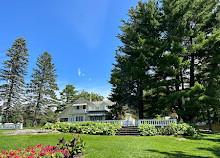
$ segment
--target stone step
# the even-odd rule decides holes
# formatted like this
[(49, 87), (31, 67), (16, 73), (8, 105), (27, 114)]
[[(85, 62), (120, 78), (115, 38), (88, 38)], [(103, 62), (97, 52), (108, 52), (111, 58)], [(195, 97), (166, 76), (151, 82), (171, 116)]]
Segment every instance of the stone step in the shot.
[(126, 133), (140, 133), (137, 131), (119, 131), (117, 132)]
[(140, 136), (140, 134), (138, 133), (122, 133), (118, 134), (116, 133), (117, 136)]
[(123, 128), (119, 130), (139, 130), (134, 128), (129, 128), (125, 129)]
[(140, 135), (138, 131), (138, 127), (136, 126), (123, 126), (120, 130), (116, 132), (116, 135), (125, 136), (130, 136), (128, 135), (133, 136), (131, 135), (135, 136), (139, 136)]
[(137, 128), (137, 126), (122, 126), (122, 128)]
[(139, 128), (136, 127), (134, 128), (122, 128), (120, 129), (127, 130), (132, 129), (137, 130)]

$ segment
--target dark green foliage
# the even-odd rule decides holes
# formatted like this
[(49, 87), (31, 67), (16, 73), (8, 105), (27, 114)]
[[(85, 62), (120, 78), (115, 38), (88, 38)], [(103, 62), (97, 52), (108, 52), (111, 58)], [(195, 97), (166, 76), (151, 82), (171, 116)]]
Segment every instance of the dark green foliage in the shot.
[(57, 108), (56, 112), (63, 111), (65, 109), (67, 105), (75, 102), (78, 98), (77, 92), (78, 92), (73, 85), (68, 85), (70, 84), (66, 85), (65, 89), (63, 89), (60, 93), (61, 98), (61, 102), (59, 106)]
[(110, 111), (108, 113), (106, 117), (107, 120), (117, 119), (117, 120), (121, 119), (122, 115), (123, 117), (125, 113), (125, 111), (124, 107), (120, 105), (117, 103), (109, 107)]
[(121, 127), (122, 126), (118, 124), (102, 123), (88, 121), (86, 122), (72, 123), (55, 123), (57, 124), (48, 123), (43, 127), (46, 129), (55, 129), (62, 132), (79, 133), (85, 134), (98, 135), (115, 135), (116, 131), (120, 129)]
[(78, 91), (74, 89), (76, 88), (72, 85), (68, 85), (70, 84), (66, 85), (65, 90), (64, 88), (62, 92), (60, 92), (61, 98), (65, 103), (66, 105), (72, 103), (77, 99), (77, 95), (76, 95)]
[(25, 39), (22, 37), (17, 39), (16, 39), (11, 48), (9, 48), (6, 54), (7, 58), (9, 59), (3, 62), (4, 69), (0, 69), (0, 81), (4, 81), (6, 83), (2, 85), (0, 85), (0, 98), (3, 102), (4, 110), (5, 122), (14, 122), (17, 120), (16, 115), (12, 114), (12, 110), (16, 108), (18, 110), (17, 113), (17, 117), (21, 117), (20, 116), (21, 111), (19, 110), (22, 104), (22, 99), (25, 86), (24, 78), (27, 74), (28, 57), (29, 56), (27, 46)]
[(117, 36), (121, 40), (122, 44), (116, 52), (116, 62), (112, 71), (110, 83), (113, 85), (111, 100), (116, 102), (120, 105), (129, 105), (130, 108), (139, 111), (139, 118), (147, 117), (148, 118), (154, 118), (157, 114), (166, 115), (175, 112), (186, 122), (202, 119), (207, 120), (204, 116), (209, 112), (208, 118), (218, 120), (220, 103), (219, 83), (220, 75), (219, 63), (220, 37), (220, 16), (219, 11), (220, 9), (218, 0), (163, 0), (160, 5), (154, 0), (147, 2), (139, 2), (136, 8), (131, 8), (128, 13), (129, 19), (120, 26), (122, 33)]
[(34, 72), (31, 77), (32, 77), (31, 82), (29, 85), (29, 89), (27, 91), (29, 94), (29, 105), (31, 106), (34, 113), (32, 126), (36, 126), (37, 124), (37, 120), (40, 114), (47, 114), (46, 110), (51, 107), (55, 106), (57, 103), (56, 101), (57, 99), (55, 94), (55, 90), (59, 90), (56, 83), (56, 79), (57, 75), (55, 74), (56, 70), (54, 65), (52, 62), (52, 58), (50, 54), (48, 52), (44, 52), (37, 60), (37, 69), (33, 69)]
[(83, 90), (82, 92), (77, 95), (77, 98), (80, 98), (81, 97), (87, 100), (92, 101), (103, 101), (104, 97), (98, 94), (92, 92), (90, 93), (86, 91)]
[(73, 138), (69, 141), (67, 141), (64, 137), (61, 139), (59, 139), (58, 144), (57, 142), (58, 148), (65, 150), (68, 149), (70, 154), (70, 156), (68, 157), (72, 158), (76, 155), (81, 153), (83, 152), (85, 147), (85, 143), (84, 140), (78, 135), (76, 138), (73, 134)]
[(151, 79), (150, 77), (152, 73), (151, 69), (152, 69), (151, 65), (157, 63), (152, 63), (153, 61), (147, 59), (154, 57), (153, 50), (161, 51), (157, 48), (161, 45), (160, 42), (160, 36), (159, 32), (160, 24), (160, 15), (158, 5), (155, 1), (150, 1), (149, 3), (145, 3), (139, 2), (137, 7), (129, 10), (129, 21), (122, 21), (124, 26), (120, 27), (123, 34), (119, 34), (118, 37), (124, 45), (120, 46), (116, 53), (116, 64), (114, 64), (115, 67), (112, 71), (110, 83), (113, 85), (112, 94), (110, 99), (113, 101), (117, 101), (119, 105), (128, 105), (129, 107), (137, 110), (139, 114), (139, 118), (143, 118), (144, 110), (144, 100), (143, 91), (150, 86), (148, 84)]

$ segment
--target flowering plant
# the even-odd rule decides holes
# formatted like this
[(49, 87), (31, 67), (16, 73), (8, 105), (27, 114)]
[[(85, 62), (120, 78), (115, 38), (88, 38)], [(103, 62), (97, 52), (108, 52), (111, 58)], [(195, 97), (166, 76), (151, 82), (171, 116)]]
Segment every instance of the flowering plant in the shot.
[(51, 158), (55, 157), (56, 158), (69, 157), (70, 155), (69, 151), (68, 149), (62, 150), (64, 149), (59, 149), (58, 147), (54, 145), (55, 146), (47, 145), (49, 146), (44, 146), (41, 144), (40, 144), (33, 147), (29, 147), (25, 149), (21, 149), (5, 151), (3, 149), (0, 153), (0, 158), (33, 158), (46, 157)]
[(37, 145), (34, 147), (29, 147), (25, 149), (10, 150), (6, 151), (4, 150), (0, 151), (0, 158), (39, 158), (43, 157), (50, 158), (72, 158), (76, 155), (82, 152), (85, 146), (85, 143), (82, 138), (81, 139), (79, 133), (76, 138), (72, 133), (73, 137), (73, 139), (69, 141), (66, 141), (65, 138), (60, 139), (57, 146), (56, 145), (52, 146), (51, 145), (45, 146), (44, 146), (41, 144)]
[(85, 146), (85, 143), (82, 138), (81, 139), (79, 133), (76, 138), (73, 134), (74, 133), (71, 133), (73, 137), (70, 141), (67, 141), (64, 137), (61, 139), (59, 141), (57, 145), (58, 145), (60, 149), (67, 150), (69, 150), (70, 154), (70, 157), (73, 157), (78, 154), (82, 153)]

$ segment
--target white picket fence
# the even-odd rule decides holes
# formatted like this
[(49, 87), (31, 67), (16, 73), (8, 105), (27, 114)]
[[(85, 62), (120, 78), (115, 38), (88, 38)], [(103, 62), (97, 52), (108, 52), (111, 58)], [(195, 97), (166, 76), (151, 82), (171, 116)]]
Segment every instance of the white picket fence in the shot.
[(16, 123), (18, 124), (11, 123), (3, 123), (5, 124), (0, 123), (0, 130), (4, 130), (15, 129), (23, 129), (23, 123)]
[(168, 120), (164, 119), (139, 119), (141, 120), (137, 120), (137, 126), (139, 126), (143, 124), (150, 124), (156, 126), (168, 126), (170, 124), (177, 124), (177, 119), (166, 119)]
[(168, 120), (164, 119), (139, 119), (141, 120), (137, 120), (135, 123), (135, 125), (132, 121), (118, 120), (102, 120), (96, 121), (94, 122), (104, 123), (119, 124), (123, 126), (139, 126), (143, 124), (150, 124), (156, 126), (168, 126), (170, 124), (177, 124), (177, 119), (166, 119)]

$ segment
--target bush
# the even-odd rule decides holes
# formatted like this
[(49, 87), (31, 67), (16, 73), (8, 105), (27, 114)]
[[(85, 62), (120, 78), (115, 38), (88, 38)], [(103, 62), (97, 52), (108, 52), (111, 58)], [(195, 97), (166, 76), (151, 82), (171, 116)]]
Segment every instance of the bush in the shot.
[(156, 129), (155, 126), (147, 124), (144, 124), (138, 127), (138, 129), (141, 135), (145, 136), (160, 135), (177, 135), (192, 136), (197, 134), (199, 132), (194, 127), (188, 124), (184, 123), (182, 124), (170, 124), (169, 126), (163, 127)]
[(46, 129), (52, 129), (60, 131), (66, 133), (68, 132), (73, 133), (91, 134), (94, 135), (115, 135), (116, 131), (118, 131), (121, 127), (121, 125), (119, 124), (101, 123), (97, 122), (87, 121), (87, 122), (69, 123), (65, 122), (53, 124), (52, 123), (48, 123), (43, 127)]
[(198, 131), (193, 127), (188, 124), (184, 123), (180, 124), (170, 124), (167, 128), (167, 132), (169, 135), (176, 134), (174, 135), (179, 135), (192, 136), (198, 133)]
[(148, 124), (142, 124), (142, 125), (138, 127), (138, 130), (142, 136), (152, 136), (157, 134), (157, 128), (156, 130), (155, 126)]

